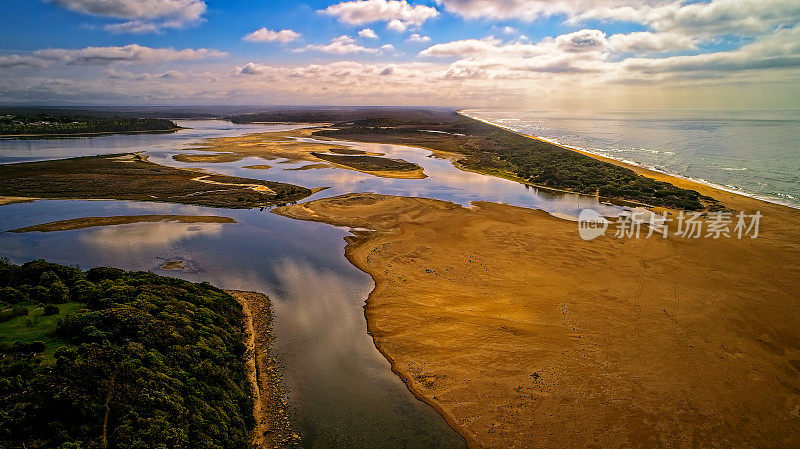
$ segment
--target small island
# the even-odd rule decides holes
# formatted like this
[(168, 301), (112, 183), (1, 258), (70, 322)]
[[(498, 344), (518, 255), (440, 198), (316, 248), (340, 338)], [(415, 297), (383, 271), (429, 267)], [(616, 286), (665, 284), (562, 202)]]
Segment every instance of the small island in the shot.
[(145, 156), (136, 153), (114, 155), (81, 157), (61, 160), (0, 165), (0, 196), (17, 197), (17, 201), (28, 198), (73, 199), (109, 199), (176, 203), (211, 207), (234, 208), (249, 208), (283, 204), (299, 200), (313, 194), (311, 189), (284, 183), (214, 174), (165, 166), (149, 162)]
[(0, 137), (47, 137), (70, 136), (84, 136), (104, 134), (131, 133), (151, 133), (172, 132), (182, 128), (171, 120), (156, 118), (132, 118), (112, 117), (108, 118), (39, 112), (30, 114), (18, 113), (0, 115)]

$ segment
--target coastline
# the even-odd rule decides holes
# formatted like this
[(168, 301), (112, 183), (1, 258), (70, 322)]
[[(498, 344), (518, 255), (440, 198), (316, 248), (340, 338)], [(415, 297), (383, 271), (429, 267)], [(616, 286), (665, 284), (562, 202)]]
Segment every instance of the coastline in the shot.
[(700, 180), (662, 171), (636, 163), (607, 156), (585, 149), (560, 143), (543, 137), (527, 134), (513, 129), (469, 114), (464, 110), (458, 110), (457, 114), (528, 138), (541, 141), (588, 156), (595, 159), (630, 169), (637, 173), (650, 178), (671, 183), (676, 186), (697, 191), (702, 194), (714, 197), (721, 201), (725, 197), (736, 202), (735, 197), (740, 197), (774, 205), (800, 210), (800, 205), (786, 204), (775, 199), (765, 198), (757, 194), (730, 188), (704, 180)]

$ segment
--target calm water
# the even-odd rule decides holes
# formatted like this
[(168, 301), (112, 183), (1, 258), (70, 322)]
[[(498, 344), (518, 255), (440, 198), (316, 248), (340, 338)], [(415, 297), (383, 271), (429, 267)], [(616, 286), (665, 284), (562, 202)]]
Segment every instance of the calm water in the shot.
[(779, 203), (800, 207), (800, 111), (603, 111), (596, 113), (579, 113), (481, 110), (471, 110), (468, 114), (518, 131), (589, 150), (610, 157), (633, 162), (669, 173), (704, 181)]
[[(262, 291), (271, 297), (275, 309), (276, 355), (283, 365), (282, 372), (290, 409), (306, 447), (336, 447), (437, 448), (464, 447), (464, 442), (433, 409), (414, 398), (377, 350), (367, 332), (362, 307), (374, 284), (369, 276), (353, 267), (344, 257), (344, 238), (349, 230), (323, 224), (297, 221), (275, 215), (266, 210), (231, 210), (167, 204), (114, 201), (41, 201), (0, 207), (0, 255), (19, 263), (38, 258), (85, 268), (101, 265), (154, 272), (195, 281), (205, 280), (224, 288)], [(574, 216), (581, 208), (590, 207), (612, 216), (621, 209), (599, 204), (595, 198), (540, 191), (514, 182), (456, 170), (449, 161), (430, 157), (430, 151), (391, 145), (351, 143), (353, 147), (379, 152), (421, 164), (429, 177), (420, 181), (380, 178), (344, 169), (288, 170), (305, 164), (253, 158), (226, 164), (182, 164), (171, 157), (186, 151), (203, 138), (292, 128), (284, 125), (235, 125), (220, 121), (179, 122), (192, 129), (168, 135), (129, 135), (53, 140), (0, 140), (0, 161), (11, 162), (146, 150), (152, 161), (176, 166), (201, 167), (215, 172), (295, 183), (309, 187), (332, 187), (316, 194), (315, 198), (353, 192), (364, 192), (437, 198), (466, 205), (475, 200), (495, 201)], [(61, 232), (16, 234), (2, 231), (69, 218), (140, 214), (224, 215), (235, 219), (237, 224), (157, 223), (131, 224)], [(170, 259), (183, 259), (190, 270), (165, 272), (158, 268)], [(243, 169), (248, 164), (272, 164), (269, 170)]]

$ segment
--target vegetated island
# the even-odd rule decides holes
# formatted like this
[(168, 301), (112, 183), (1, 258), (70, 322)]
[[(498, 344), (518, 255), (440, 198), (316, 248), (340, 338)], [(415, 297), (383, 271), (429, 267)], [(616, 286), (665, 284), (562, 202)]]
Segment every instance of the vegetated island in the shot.
[[(0, 446), (27, 448), (138, 448), (147, 447), (194, 448), (246, 448), (255, 442), (272, 444), (294, 440), (288, 425), (273, 418), (285, 416), (279, 405), (276, 374), (265, 362), (271, 332), (268, 297), (254, 293), (236, 292), (237, 298), (207, 283), (193, 283), (143, 272), (128, 272), (112, 268), (94, 268), (86, 271), (36, 260), (19, 266), (0, 260), (0, 418)], [(254, 418), (254, 399), (260, 400), (258, 420)], [(259, 429), (263, 435), (253, 435), (254, 429)]]
[(79, 115), (56, 114), (40, 112), (25, 114), (8, 114), (0, 115), (0, 137), (19, 137), (34, 136), (38, 137), (59, 136), (82, 136), (102, 134), (170, 132), (183, 129), (171, 120), (156, 118), (91, 117)]
[(0, 165), (0, 196), (65, 199), (108, 199), (165, 202), (224, 208), (245, 208), (260, 207), (297, 201), (310, 195), (312, 191), (306, 188), (289, 184), (246, 178), (212, 174), (164, 166), (150, 162), (141, 154), (114, 155), (82, 157), (58, 160)]
[(242, 123), (250, 121), (267, 122), (273, 119), (284, 121), (292, 119), (304, 123), (330, 115), (327, 120), (339, 119), (328, 129), (313, 130), (312, 136), (354, 141), (405, 145), (425, 148), (450, 155), (461, 168), (507, 178), (541, 187), (597, 196), (608, 199), (632, 202), (644, 205), (686, 210), (716, 210), (721, 208), (716, 200), (695, 190), (678, 187), (670, 183), (642, 176), (629, 168), (596, 158), (544, 141), (521, 135), (447, 110), (435, 109), (430, 110), (393, 108), (359, 109), (324, 111), (291, 110), (232, 116), (231, 120)]
[[(763, 212), (765, 221), (758, 238), (683, 239), (678, 236), (614, 239), (612, 226), (606, 236), (588, 242), (580, 238), (577, 225), (540, 211), (486, 202), (473, 203), (472, 209), (440, 200), (364, 194), (351, 194), (275, 209), (276, 213), (295, 218), (372, 231), (356, 231), (347, 238), (346, 257), (376, 281), (365, 310), (369, 331), (378, 347), (416, 396), (435, 407), (472, 447), (709, 447), (724, 442), (732, 447), (787, 447), (800, 445), (800, 398), (796, 385), (800, 364), (797, 294), (800, 289), (800, 241), (795, 237), (800, 211), (739, 196), (725, 202), (725, 208)], [(670, 223), (671, 234), (678, 224)]]
[[(210, 152), (215, 154), (180, 154), (173, 157), (177, 161), (191, 163), (219, 163), (239, 161), (247, 157), (258, 157), (269, 160), (282, 158), (292, 162), (307, 161), (318, 164), (325, 162), (344, 168), (358, 171), (381, 177), (408, 179), (420, 179), (426, 177), (421, 166), (406, 161), (384, 157), (379, 153), (368, 153), (362, 150), (353, 149), (338, 143), (310, 142), (303, 139), (312, 138), (316, 127), (287, 131), (256, 133), (234, 137), (211, 138), (204, 141), (204, 146), (190, 149), (199, 151)], [(319, 164), (304, 169), (323, 168)]]

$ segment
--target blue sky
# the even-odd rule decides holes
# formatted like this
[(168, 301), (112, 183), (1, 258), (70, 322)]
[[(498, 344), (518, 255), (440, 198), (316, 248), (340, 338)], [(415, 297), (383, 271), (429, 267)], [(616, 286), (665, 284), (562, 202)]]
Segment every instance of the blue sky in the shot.
[(760, 98), (762, 103), (796, 101), (798, 84), (800, 61), (800, 3), (795, 0), (714, 0), (683, 2), (672, 0), (591, 2), (576, 0), (434, 0), (270, 1), (167, 0), (32, 0), (6, 3), (0, 21), (0, 102), (77, 102), (82, 94), (90, 101), (115, 102), (191, 103), (294, 102), (349, 104), (413, 103), (486, 105), (567, 100), (617, 102), (635, 96), (667, 104), (670, 96), (683, 103), (700, 94), (718, 103), (737, 92), (741, 103)]
[[(207, 9), (202, 22), (180, 29), (169, 29), (156, 33), (137, 34), (105, 32), (101, 27), (121, 21), (113, 18), (89, 15), (69, 10), (51, 2), (39, 0), (8, 2), (4, 7), (4, 15), (0, 16), (0, 26), (4, 31), (0, 36), (0, 49), (6, 52), (32, 51), (43, 48), (80, 48), (88, 46), (118, 46), (134, 43), (154, 47), (194, 48), (200, 47), (220, 49), (245, 59), (258, 58), (281, 61), (291, 57), (282, 45), (267, 45), (243, 41), (242, 36), (262, 27), (275, 30), (291, 29), (303, 35), (302, 43), (322, 43), (344, 34), (354, 35), (364, 27), (371, 27), (379, 34), (381, 43), (390, 43), (407, 52), (405, 59), (411, 59), (424, 45), (405, 43), (408, 34), (388, 30), (380, 23), (353, 25), (339, 22), (336, 18), (318, 12), (335, 3), (323, 0), (301, 2), (285, 0), (254, 1), (250, 0), (206, 1)], [(444, 10), (436, 17), (416, 29), (417, 33), (431, 37), (434, 42), (445, 42), (494, 35), (509, 37), (524, 35), (533, 40), (564, 34), (595, 25), (590, 22), (578, 25), (564, 24), (564, 14), (541, 18), (533, 22), (515, 20), (465, 19)], [(645, 31), (645, 27), (634, 23), (612, 22), (602, 24), (604, 30), (611, 33), (637, 31)], [(508, 36), (501, 30), (508, 25), (519, 31)], [(412, 4), (436, 7), (436, 2), (423, 1)], [(313, 55), (318, 59), (326, 59), (326, 55)], [(297, 60), (309, 59), (307, 55)]]

